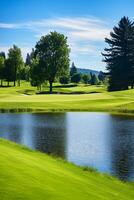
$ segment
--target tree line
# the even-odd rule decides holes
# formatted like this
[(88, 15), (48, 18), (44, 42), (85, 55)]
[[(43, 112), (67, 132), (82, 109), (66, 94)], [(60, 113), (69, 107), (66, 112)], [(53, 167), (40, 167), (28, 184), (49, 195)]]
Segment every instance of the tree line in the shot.
[(26, 61), (24, 64), (21, 52), (21, 49), (19, 48), (15, 45), (14, 44), (12, 48), (10, 48), (6, 57), (5, 53), (3, 52), (0, 53), (0, 71), (1, 87), (3, 84), (3, 80), (8, 82), (7, 83), (8, 87), (10, 83), (10, 82), (14, 82), (14, 87), (16, 83), (16, 81), (20, 87), (20, 80), (28, 80), (32, 83), (30, 84), (37, 86), (37, 87), (41, 87), (42, 83), (46, 81), (48, 81), (50, 86), (50, 93), (52, 93), (52, 86), (55, 79), (63, 75), (65, 75), (69, 73), (69, 54), (70, 50), (68, 45), (67, 42), (67, 37), (66, 37), (62, 34), (55, 32), (51, 32), (51, 33), (45, 36), (41, 37), (40, 41), (38, 41), (35, 47), (32, 51), (31, 54), (27, 54)]
[(18, 47), (14, 45), (13, 48), (11, 48), (9, 49), (7, 59), (5, 54), (4, 52), (0, 52), (0, 71), (1, 87), (3, 84), (3, 80), (6, 80), (9, 87), (9, 82), (13, 81), (14, 82), (14, 86), (16, 85), (16, 81), (18, 81), (18, 85), (20, 85), (21, 76), (21, 72), (23, 65), (23, 59), (21, 55), (21, 51)]

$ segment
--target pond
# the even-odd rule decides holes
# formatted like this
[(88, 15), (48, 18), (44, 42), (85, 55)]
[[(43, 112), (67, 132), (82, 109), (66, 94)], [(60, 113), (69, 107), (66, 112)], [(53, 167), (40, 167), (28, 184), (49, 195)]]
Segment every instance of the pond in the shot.
[(5, 113), (0, 115), (0, 137), (8, 139), (18, 143), (26, 145), (31, 148), (34, 149), (61, 157), (78, 165), (85, 166), (90, 166), (96, 168), (102, 172), (107, 172), (120, 178), (126, 180), (134, 180), (134, 118), (107, 114), (103, 113), (77, 112), (67, 112), (69, 113), (31, 114), (9, 114)]

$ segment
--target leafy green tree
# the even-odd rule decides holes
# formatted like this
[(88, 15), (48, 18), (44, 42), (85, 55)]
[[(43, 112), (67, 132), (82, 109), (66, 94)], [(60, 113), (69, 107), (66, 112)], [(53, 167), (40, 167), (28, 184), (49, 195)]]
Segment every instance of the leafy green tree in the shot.
[(13, 75), (14, 87), (17, 79), (18, 80), (18, 84), (20, 87), (20, 80), (21, 66), (23, 65), (23, 61), (20, 48), (19, 48), (15, 45), (13, 45), (13, 47), (9, 49), (8, 56), (9, 61), (7, 62), (10, 62), (12, 65), (11, 69), (12, 68), (13, 70)]
[(28, 65), (23, 65), (20, 70), (21, 70), (20, 73), (20, 79), (23, 80), (29, 81), (30, 75), (30, 66)]
[(3, 56), (0, 56), (0, 72), (1, 86), (2, 86), (3, 81), (4, 77), (4, 73), (5, 65), (5, 60)]
[(90, 75), (86, 74), (83, 74), (82, 77), (83, 82), (86, 84), (88, 84), (91, 78)]
[(67, 37), (66, 37), (62, 34), (55, 32), (51, 32), (51, 33), (45, 36), (42, 36), (39, 42), (38, 41), (35, 47), (35, 54), (39, 60), (40, 66), (42, 66), (44, 69), (44, 75), (47, 79), (49, 81), (50, 87), (50, 93), (52, 93), (53, 83), (55, 79), (56, 78), (61, 76), (67, 73), (68, 70), (69, 72), (69, 54), (70, 50), (68, 45), (67, 42)]
[(134, 74), (134, 27), (133, 22), (132, 22), (127, 18), (129, 17), (123, 17), (119, 22), (118, 26), (113, 27), (113, 32), (110, 33), (110, 39), (106, 38), (105, 40), (106, 42), (109, 46), (109, 48), (105, 48), (105, 53), (101, 54), (104, 56), (104, 61), (107, 65), (107, 69), (109, 73), (109, 91), (122, 90), (128, 89), (128, 85), (132, 85), (133, 88)]
[(71, 82), (74, 83), (79, 83), (81, 80), (81, 74), (77, 73), (75, 74), (71, 77)]
[(31, 64), (30, 67), (30, 77), (31, 85), (33, 86), (37, 86), (37, 89), (41, 90), (41, 86), (44, 81), (44, 77), (43, 74), (44, 74), (43, 70), (44, 70), (40, 64), (38, 59), (33, 59)]

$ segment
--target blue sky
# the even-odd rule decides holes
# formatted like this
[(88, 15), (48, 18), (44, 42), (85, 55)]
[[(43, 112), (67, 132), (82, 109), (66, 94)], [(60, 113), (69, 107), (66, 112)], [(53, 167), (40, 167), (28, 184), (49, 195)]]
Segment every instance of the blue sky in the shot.
[(6, 51), (14, 44), (18, 45), (22, 50), (23, 57), (25, 58), (26, 53), (31, 51), (31, 48), (35, 46), (36, 42), (40, 39), (41, 36), (55, 30), (64, 34), (68, 37), (68, 42), (70, 46), (71, 50), (71, 61), (74, 61), (77, 67), (94, 69), (101, 70), (105, 70), (105, 63), (102, 62), (102, 58), (101, 53), (105, 46), (104, 38), (108, 36), (114, 25), (116, 25), (122, 16), (129, 16), (133, 21), (134, 11), (134, 0), (0, 0), (0, 51)]

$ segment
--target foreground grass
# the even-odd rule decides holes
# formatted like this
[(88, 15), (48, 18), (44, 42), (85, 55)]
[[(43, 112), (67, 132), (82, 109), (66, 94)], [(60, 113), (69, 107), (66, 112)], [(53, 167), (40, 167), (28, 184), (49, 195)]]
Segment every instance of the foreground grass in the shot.
[(130, 183), (124, 183), (112, 177), (107, 175), (101, 174), (92, 170), (86, 171), (81, 168), (74, 165), (66, 162), (62, 160), (53, 158), (41, 153), (32, 151), (13, 143), (0, 139), (0, 200), (52, 200), (104, 200), (134, 200), (134, 185)]
[[(105, 86), (87, 86), (83, 85), (75, 86), (72, 85), (68, 87), (63, 87), (56, 85), (54, 88), (54, 92), (58, 94), (51, 95), (47, 94), (36, 94), (36, 88), (30, 86), (29, 83), (24, 82), (21, 87), (0, 88), (0, 110), (4, 112), (5, 111), (41, 111), (45, 112), (52, 111), (103, 111), (112, 112), (129, 113), (134, 114), (134, 90), (123, 91), (117, 92), (107, 92)], [(48, 87), (46, 87), (44, 92), (48, 92)]]

